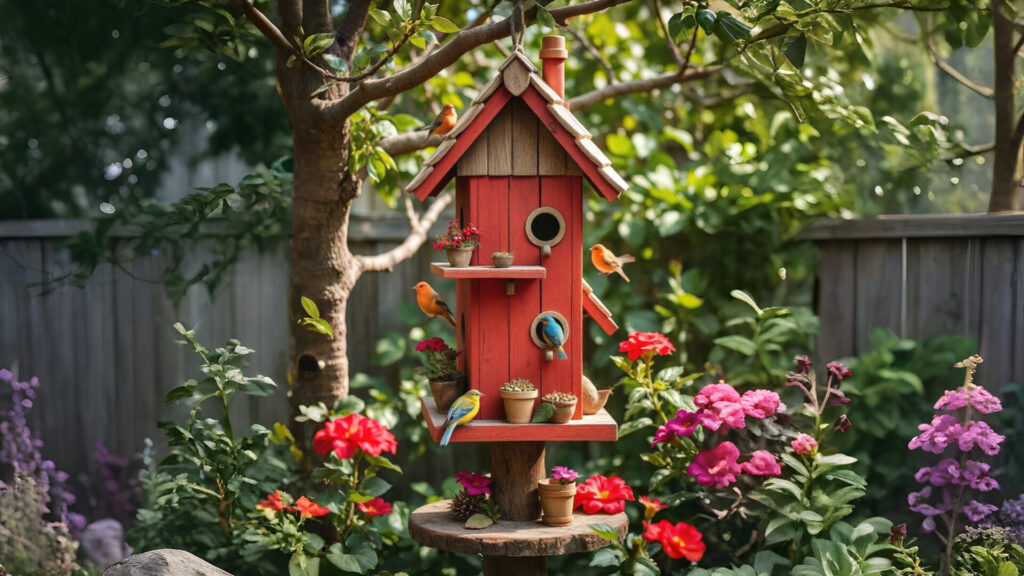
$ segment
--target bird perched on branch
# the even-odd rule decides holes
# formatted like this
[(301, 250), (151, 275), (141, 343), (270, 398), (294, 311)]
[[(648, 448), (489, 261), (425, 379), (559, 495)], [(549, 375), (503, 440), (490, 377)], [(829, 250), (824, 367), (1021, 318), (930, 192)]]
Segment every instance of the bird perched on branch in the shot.
[(627, 283), (631, 282), (622, 269), (622, 265), (627, 263), (634, 262), (635, 258), (628, 254), (616, 257), (617, 256), (601, 244), (595, 244), (590, 248), (592, 263), (602, 275), (607, 275), (613, 272), (619, 274)]
[(427, 315), (432, 318), (439, 316), (443, 318), (454, 328), (456, 325), (451, 311), (449, 307), (436, 291), (426, 282), (421, 281), (412, 288), (417, 293), (416, 297), (417, 303), (421, 310)]
[(561, 324), (550, 316), (546, 315), (541, 318), (540, 323), (542, 340), (557, 351), (559, 359), (567, 359), (568, 357), (564, 350), (563, 345), (565, 342), (565, 336)]
[(476, 416), (480, 408), (480, 398), (484, 396), (479, 390), (470, 390), (455, 401), (449, 409), (445, 422), (446, 429), (440, 442), (440, 446), (447, 446), (454, 430), (459, 425), (466, 424)]
[(450, 131), (455, 125), (458, 119), (458, 116), (453, 105), (449, 104), (445, 104), (440, 112), (430, 127), (426, 139), (424, 143), (428, 142), (434, 134), (442, 135)]

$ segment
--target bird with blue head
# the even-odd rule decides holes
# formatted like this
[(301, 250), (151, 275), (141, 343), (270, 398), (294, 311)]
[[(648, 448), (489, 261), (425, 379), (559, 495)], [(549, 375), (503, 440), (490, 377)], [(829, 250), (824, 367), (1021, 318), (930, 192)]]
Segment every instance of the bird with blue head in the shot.
[(549, 315), (543, 315), (540, 320), (540, 325), (541, 337), (545, 343), (558, 352), (558, 359), (563, 360), (568, 358), (563, 347), (566, 339), (562, 326), (556, 319)]

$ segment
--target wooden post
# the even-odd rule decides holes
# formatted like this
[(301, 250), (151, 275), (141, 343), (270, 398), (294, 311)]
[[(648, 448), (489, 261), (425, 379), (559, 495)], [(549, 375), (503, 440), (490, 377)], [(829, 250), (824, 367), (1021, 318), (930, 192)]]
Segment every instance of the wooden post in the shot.
[(545, 557), (514, 557), (492, 556), (483, 556), (483, 575), (488, 576), (543, 576), (547, 574)]
[(493, 442), (491, 446), (491, 474), (493, 485), (493, 494), (504, 518), (516, 521), (530, 521), (537, 520), (541, 513), (538, 495), (537, 483), (546, 477), (545, 462), (545, 442)]

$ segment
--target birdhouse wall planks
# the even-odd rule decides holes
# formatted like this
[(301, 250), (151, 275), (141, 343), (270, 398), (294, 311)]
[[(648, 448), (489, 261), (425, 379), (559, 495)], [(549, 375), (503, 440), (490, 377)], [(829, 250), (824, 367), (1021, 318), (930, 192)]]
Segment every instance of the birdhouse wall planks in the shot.
[[(423, 200), (438, 193), (455, 177), (455, 211), (460, 223), (474, 223), (481, 231), (480, 244), (473, 255), (470, 268), (433, 267), (436, 274), (456, 280), (456, 342), (462, 354), (460, 361), (470, 387), (485, 393), (476, 421), (499, 421), (505, 416), (499, 388), (514, 377), (532, 380), (542, 395), (552, 392), (566, 392), (582, 397), (583, 313), (600, 314), (599, 325), (610, 333), (617, 327), (583, 280), (583, 181), (604, 198), (612, 202), (628, 187), (564, 101), (564, 38), (545, 37), (542, 55), (545, 78), (520, 50), (515, 50), (426, 162), (406, 190)], [(550, 353), (536, 327), (538, 317), (545, 314), (555, 317), (566, 334), (565, 361)], [(614, 439), (614, 421), (603, 415), (612, 425), (611, 435), (584, 421), (581, 401), (569, 426), (578, 425), (580, 440)], [(489, 257), (495, 251), (514, 252), (514, 267), (506, 269), (490, 268)], [(517, 425), (508, 440), (522, 440), (528, 429), (563, 425)], [(451, 441), (473, 441), (474, 434), (456, 432)], [(492, 427), (487, 440), (503, 436)]]

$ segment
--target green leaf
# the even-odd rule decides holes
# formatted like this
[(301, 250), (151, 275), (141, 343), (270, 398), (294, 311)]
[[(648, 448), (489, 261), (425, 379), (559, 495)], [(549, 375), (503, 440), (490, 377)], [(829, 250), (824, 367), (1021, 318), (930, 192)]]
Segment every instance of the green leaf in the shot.
[(192, 397), (194, 390), (194, 386), (180, 386), (173, 389), (166, 394), (164, 398), (164, 404), (167, 405)]
[(336, 567), (344, 571), (362, 574), (366, 574), (377, 566), (378, 557), (370, 544), (364, 540), (358, 540), (350, 539), (348, 551), (340, 542), (331, 546), (326, 553), (327, 560)]
[(364, 454), (363, 458), (371, 465), (376, 466), (394, 471), (400, 474), (402, 473), (402, 469), (387, 458), (382, 456), (375, 456), (367, 454)]
[(412, 16), (412, 7), (411, 3), (407, 0), (395, 0), (394, 6), (397, 14), (404, 20), (409, 20)]
[(387, 12), (378, 8), (372, 8), (369, 12), (369, 14), (376, 22), (382, 26), (388, 26), (390, 23), (391, 17), (390, 13)]
[(716, 20), (716, 14), (707, 8), (699, 8), (696, 13), (696, 21), (707, 34), (712, 35)]
[(759, 317), (763, 314), (763, 310), (759, 307), (751, 296), (742, 290), (733, 290), (729, 293), (732, 297), (748, 304), (755, 312)]
[(459, 32), (459, 27), (449, 20), (440, 16), (436, 16), (430, 20), (430, 26), (439, 32), (447, 34), (451, 34)]
[(548, 402), (544, 402), (537, 407), (531, 420), (531, 423), (543, 423), (549, 421), (555, 412), (555, 408), (553, 404)]
[(622, 554), (617, 548), (611, 547), (607, 547), (598, 550), (594, 555), (589, 565), (595, 567), (604, 567), (619, 566), (623, 560)]
[(347, 61), (333, 54), (324, 54), (323, 57), (330, 67), (343, 74), (347, 73), (348, 69), (348, 65)]
[(300, 319), (299, 323), (305, 328), (310, 331), (326, 335), (332, 340), (334, 337), (333, 330), (329, 323), (324, 318), (307, 318), (309, 317)]
[(614, 155), (626, 158), (633, 158), (637, 155), (636, 150), (629, 138), (623, 135), (613, 133), (606, 136), (606, 145), (609, 151)]
[(669, 32), (673, 40), (677, 43), (683, 42), (688, 36), (697, 23), (695, 16), (695, 7), (691, 5), (687, 5), (682, 11), (671, 16), (668, 22), (668, 26)]
[(554, 31), (557, 25), (553, 17), (548, 10), (542, 7), (538, 6), (536, 17), (538, 23)]
[(489, 517), (483, 514), (478, 513), (472, 515), (465, 523), (465, 528), (470, 529), (477, 530), (486, 528), (494, 524), (494, 521)]
[(362, 493), (374, 497), (378, 497), (384, 494), (391, 488), (391, 484), (384, 480), (378, 477), (373, 477), (367, 479), (360, 483), (359, 490)]
[(789, 62), (797, 69), (801, 69), (804, 65), (807, 46), (807, 40), (805, 34), (801, 34), (793, 36), (789, 36), (783, 39), (781, 43), (780, 49)]
[(320, 314), (316, 303), (312, 300), (304, 296), (299, 299), (303, 308), (309, 317), (314, 318), (319, 318)]
[(619, 542), (620, 537), (617, 531), (611, 526), (605, 523), (594, 523), (590, 525), (591, 530), (606, 540), (614, 542)]
[[(750, 38), (750, 33), (751, 27), (738, 19), (730, 13), (726, 11), (719, 11), (717, 15), (716, 29), (723, 31), (732, 40), (745, 40)], [(722, 34), (717, 34), (720, 38)]]
[(314, 533), (307, 532), (303, 532), (303, 536), (306, 541), (304, 549), (307, 553), (315, 555), (323, 548), (324, 542), (324, 538)]
[(653, 427), (654, 424), (652, 419), (647, 417), (643, 417), (635, 420), (631, 420), (623, 423), (619, 428), (618, 438), (620, 439), (636, 431), (649, 427)]
[(261, 375), (254, 377), (246, 378), (244, 382), (239, 385), (239, 389), (246, 394), (253, 396), (261, 397), (270, 396), (276, 391), (277, 387), (276, 383), (271, 378)]
[(754, 342), (748, 338), (737, 335), (730, 335), (717, 338), (713, 341), (716, 345), (736, 351), (747, 356), (753, 356), (756, 351), (756, 346)]
[(333, 33), (312, 34), (304, 39), (302, 46), (303, 54), (308, 58), (314, 56), (326, 50), (334, 43), (335, 37)]

